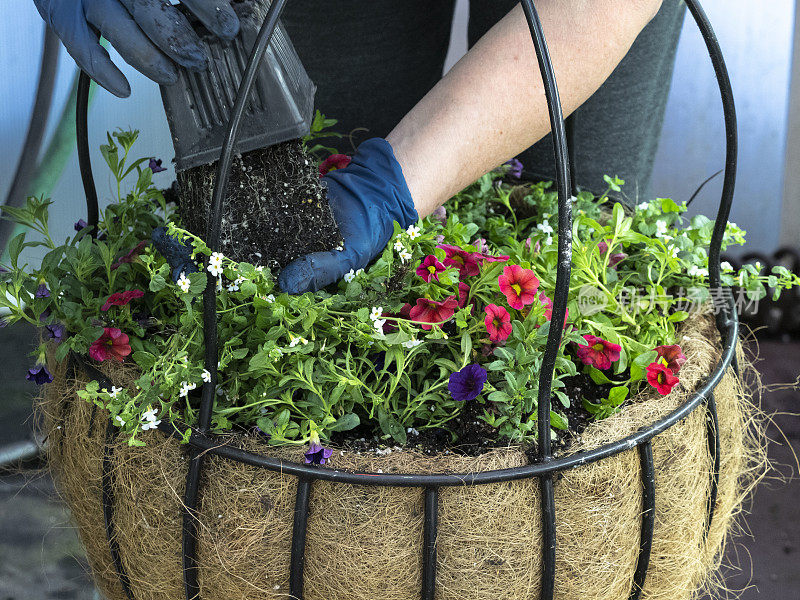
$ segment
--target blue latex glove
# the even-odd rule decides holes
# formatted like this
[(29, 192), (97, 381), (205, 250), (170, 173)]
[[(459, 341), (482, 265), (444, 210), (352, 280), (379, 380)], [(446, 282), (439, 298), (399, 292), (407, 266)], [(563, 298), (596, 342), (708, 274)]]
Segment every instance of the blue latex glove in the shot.
[(192, 249), (168, 234), (166, 227), (161, 226), (154, 229), (151, 235), (151, 239), (157, 251), (164, 257), (171, 268), (171, 274), (173, 282), (177, 282), (182, 272), (188, 274), (198, 272), (197, 266), (192, 259)]
[(365, 268), (373, 258), (384, 250), (393, 233), (393, 222), (397, 221), (404, 229), (418, 221), (418, 215), (400, 166), (389, 143), (382, 138), (373, 138), (361, 144), (347, 168), (335, 170), (322, 179), (327, 186), (329, 203), (344, 240), (344, 250), (314, 253), (293, 261), (281, 271), (278, 281), (282, 290), (291, 294), (315, 291), (340, 280), (348, 271)]
[[(107, 39), (128, 63), (149, 78), (163, 85), (171, 85), (177, 82), (178, 75), (174, 62), (190, 70), (201, 71), (208, 67), (208, 59), (200, 40), (185, 16), (165, 0), (33, 0), (47, 25), (55, 32), (78, 65), (82, 69), (100, 85), (118, 97), (130, 96), (130, 85), (120, 70), (116, 67), (99, 41), (100, 34)], [(239, 21), (228, 0), (183, 0), (183, 4), (215, 35), (226, 40), (232, 39), (239, 32)]]

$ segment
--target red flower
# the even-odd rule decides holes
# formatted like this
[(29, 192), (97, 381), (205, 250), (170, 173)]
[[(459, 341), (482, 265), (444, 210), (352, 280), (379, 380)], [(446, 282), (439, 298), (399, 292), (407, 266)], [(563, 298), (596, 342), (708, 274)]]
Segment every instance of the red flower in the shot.
[(430, 282), (432, 278), (438, 280), (438, 274), (447, 269), (434, 255), (427, 255), (425, 258), (416, 269), (416, 274), (426, 282)]
[(409, 315), (412, 321), (418, 323), (422, 323), (422, 329), (429, 330), (432, 328), (432, 324), (440, 324), (450, 319), (458, 307), (458, 303), (454, 296), (450, 296), (443, 301), (439, 302), (425, 298), (418, 299), (415, 306), (411, 308)]
[(520, 311), (525, 305), (533, 304), (536, 292), (539, 286), (539, 281), (535, 276), (532, 270), (528, 269), (524, 269), (518, 265), (511, 265), (505, 267), (502, 275), (499, 276), (498, 281), (500, 289), (506, 296), (509, 306)]
[(319, 166), (319, 173), (321, 178), (332, 171), (344, 168), (348, 166), (352, 160), (350, 156), (342, 154), (333, 154), (323, 161)]
[[(552, 317), (553, 305), (552, 299), (547, 296), (544, 292), (540, 292), (538, 296), (539, 300), (545, 307), (545, 312), (544, 314), (547, 321), (550, 321)], [(564, 327), (566, 327), (569, 314), (568, 307), (565, 313), (564, 323)]]
[(657, 389), (658, 393), (663, 396), (669, 394), (674, 386), (679, 383), (679, 379), (675, 377), (672, 370), (666, 366), (658, 362), (654, 362), (647, 366), (647, 379), (648, 383)]
[(443, 262), (446, 267), (455, 267), (459, 272), (461, 277), (472, 276), (477, 276), (480, 270), (479, 254), (466, 251), (456, 246), (444, 244), (437, 246), (445, 251), (446, 256)]
[(594, 366), (601, 370), (609, 369), (612, 363), (620, 359), (621, 346), (608, 341), (596, 336), (587, 334), (583, 336), (587, 344), (578, 344), (577, 357), (585, 364)]
[(139, 243), (125, 255), (119, 259), (111, 266), (111, 270), (115, 270), (125, 263), (132, 263), (135, 258), (141, 253), (150, 242), (150, 240), (144, 240)]
[(113, 294), (109, 296), (105, 303), (101, 308), (102, 311), (108, 311), (111, 306), (123, 306), (128, 304), (131, 300), (143, 297), (144, 296), (144, 292), (138, 289), (132, 290)]
[(477, 252), (473, 254), (481, 265), (484, 262), (504, 262), (510, 259), (510, 256), (496, 256), (492, 255), (482, 252)]
[(667, 367), (674, 373), (678, 372), (687, 359), (679, 345), (675, 344), (676, 345), (664, 345), (658, 346), (654, 349), (658, 354), (659, 362), (663, 364)]
[(493, 304), (489, 304), (485, 309), (486, 314), (485, 321), (485, 325), (490, 337), (490, 340), (495, 343), (505, 341), (510, 335), (512, 331), (511, 318), (507, 310), (503, 307)]
[[(609, 267), (616, 269), (616, 265), (623, 260), (629, 256), (625, 253), (615, 253), (610, 255), (608, 263)], [(609, 247), (607, 241), (603, 240), (598, 243), (598, 249), (601, 256), (607, 253)]]
[(102, 362), (109, 359), (121, 362), (132, 352), (128, 336), (116, 328), (111, 328), (105, 327), (102, 336), (92, 343), (89, 349), (89, 355), (95, 360)]
[(459, 308), (463, 308), (466, 304), (470, 290), (470, 286), (467, 284), (459, 281), (458, 287), (458, 291), (459, 299), (458, 304)]

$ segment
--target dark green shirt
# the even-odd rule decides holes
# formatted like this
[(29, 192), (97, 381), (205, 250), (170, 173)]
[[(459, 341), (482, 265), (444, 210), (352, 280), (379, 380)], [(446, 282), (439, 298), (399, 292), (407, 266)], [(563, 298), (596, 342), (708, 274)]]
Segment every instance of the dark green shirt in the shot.
[[(353, 132), (352, 140), (339, 141), (339, 150), (350, 153), (361, 140), (374, 136), (385, 137), (398, 122), (440, 79), (449, 43), (455, 0), (309, 0), (288, 4), (284, 20), (305, 67), (318, 88), (316, 105), (327, 115), (341, 120), (337, 128), (341, 133)], [(630, 52), (600, 89), (576, 112), (576, 175), (579, 186), (596, 191), (605, 189), (603, 174), (616, 175), (626, 180), (625, 193), (633, 201), (646, 196), (666, 103), (685, 6), (681, 0), (664, 0), (661, 10), (635, 41)], [(516, 0), (470, 0), (469, 42), (471, 46), (516, 4)], [(552, 144), (548, 136), (520, 156), (527, 170), (543, 178), (554, 178)]]

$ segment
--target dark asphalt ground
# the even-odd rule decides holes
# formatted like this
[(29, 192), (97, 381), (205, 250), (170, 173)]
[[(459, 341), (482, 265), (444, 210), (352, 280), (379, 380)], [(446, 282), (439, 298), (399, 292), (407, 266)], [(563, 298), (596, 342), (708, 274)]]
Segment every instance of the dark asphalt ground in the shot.
[[(81, 548), (63, 505), (57, 500), (49, 478), (43, 474), (26, 473), (22, 475), (0, 475), (0, 600), (91, 600), (94, 596)], [(781, 428), (786, 440), (773, 425), (768, 433), (776, 442), (770, 445), (770, 456), (784, 478), (795, 477), (787, 482), (770, 481), (762, 485), (755, 494), (747, 522), (752, 536), (739, 538), (728, 550), (726, 561), (735, 566), (727, 569), (729, 589), (741, 592), (740, 600), (800, 600), (800, 486), (794, 452), (800, 452), (800, 418), (786, 413), (800, 414), (800, 392), (792, 390), (774, 390), (764, 394), (763, 403), (766, 412), (776, 413), (775, 424)], [(0, 391), (0, 445), (24, 437), (31, 429), (30, 399), (37, 387), (24, 380), (25, 371), (32, 363), (27, 354), (32, 346), (32, 331), (20, 326), (12, 326), (0, 331), (0, 367), (3, 373)], [(765, 385), (794, 382), (800, 372), (800, 343), (761, 341), (759, 366)]]

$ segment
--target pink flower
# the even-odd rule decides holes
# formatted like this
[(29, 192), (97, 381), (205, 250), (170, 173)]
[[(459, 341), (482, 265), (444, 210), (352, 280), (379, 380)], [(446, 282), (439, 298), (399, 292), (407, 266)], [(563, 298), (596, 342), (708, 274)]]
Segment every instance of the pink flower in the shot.
[(654, 349), (658, 354), (659, 362), (669, 368), (674, 373), (678, 372), (687, 359), (679, 345), (675, 344), (676, 345), (664, 345), (658, 346)]
[(596, 336), (587, 334), (583, 336), (587, 343), (585, 344), (578, 344), (577, 357), (585, 364), (594, 366), (601, 370), (609, 369), (615, 361), (620, 359), (621, 346), (608, 341)]
[(446, 210), (444, 206), (440, 206), (432, 212), (430, 216), (431, 220), (437, 221), (443, 225), (445, 225), (447, 221), (447, 214)]
[(319, 166), (319, 173), (321, 178), (332, 171), (344, 168), (348, 166), (352, 160), (350, 156), (342, 154), (333, 154), (324, 160)]
[(654, 362), (647, 366), (647, 379), (648, 383), (657, 389), (658, 393), (663, 396), (667, 395), (671, 392), (673, 387), (679, 383), (679, 379), (675, 377), (672, 370), (666, 366), (658, 362)]
[[(610, 255), (608, 263), (609, 267), (616, 269), (616, 265), (623, 260), (629, 256), (625, 253), (615, 253)], [(601, 256), (607, 253), (609, 247), (607, 241), (603, 240), (598, 243), (598, 249)]]
[(132, 263), (135, 258), (139, 255), (150, 242), (150, 240), (144, 240), (139, 243), (125, 255), (119, 259), (111, 266), (111, 270), (115, 270), (125, 263)]
[(89, 353), (90, 357), (97, 361), (102, 362), (109, 359), (121, 362), (132, 352), (128, 336), (116, 328), (111, 328), (105, 327), (102, 336), (92, 343), (89, 349)]
[[(540, 292), (538, 296), (539, 300), (545, 307), (545, 312), (544, 314), (547, 321), (550, 321), (552, 317), (553, 305), (552, 299), (547, 296), (544, 292)], [(565, 314), (564, 323), (564, 327), (566, 327), (569, 314), (568, 307)]]
[(498, 277), (498, 282), (500, 289), (506, 296), (509, 306), (520, 311), (524, 306), (532, 304), (535, 298), (536, 292), (539, 286), (539, 281), (535, 276), (532, 270), (528, 269), (524, 269), (518, 265), (509, 265), (504, 268), (503, 274)]
[(458, 291), (459, 299), (458, 304), (459, 308), (463, 308), (466, 304), (470, 291), (470, 287), (467, 283), (459, 282), (458, 287)]
[(504, 262), (510, 259), (510, 256), (495, 256), (482, 252), (475, 253), (476, 257), (479, 263), (488, 262)]
[(438, 280), (438, 274), (446, 270), (446, 267), (433, 255), (427, 255), (425, 258), (416, 269), (416, 274), (426, 282), (430, 282), (432, 278)]
[(144, 296), (144, 292), (138, 289), (132, 290), (113, 294), (109, 296), (105, 303), (101, 308), (102, 311), (108, 311), (111, 306), (122, 306), (126, 305), (134, 299), (140, 298)]
[(485, 321), (485, 325), (490, 337), (490, 340), (495, 343), (505, 341), (510, 335), (512, 331), (511, 318), (507, 310), (503, 307), (493, 304), (489, 304), (485, 309), (486, 314)]
[(447, 267), (454, 267), (458, 269), (461, 277), (472, 276), (477, 276), (480, 271), (480, 263), (478, 260), (478, 255), (475, 253), (468, 252), (456, 246), (443, 244), (436, 247), (444, 249), (446, 256), (443, 263)]
[(415, 306), (411, 308), (409, 315), (411, 320), (416, 323), (421, 323), (422, 330), (430, 330), (433, 324), (441, 324), (449, 320), (453, 315), (458, 307), (458, 303), (454, 296), (450, 296), (440, 302), (425, 298), (418, 299)]

